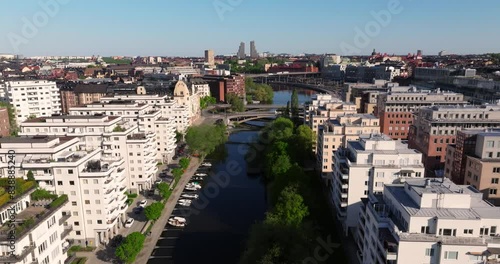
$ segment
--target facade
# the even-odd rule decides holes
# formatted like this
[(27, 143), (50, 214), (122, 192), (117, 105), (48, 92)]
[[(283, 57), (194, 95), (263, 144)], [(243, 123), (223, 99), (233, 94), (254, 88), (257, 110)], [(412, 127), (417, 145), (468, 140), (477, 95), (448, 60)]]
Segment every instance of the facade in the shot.
[(459, 94), (445, 91), (441, 91), (438, 89), (435, 91), (423, 90), (417, 91), (417, 87), (410, 87), (409, 91), (403, 92), (396, 92), (390, 91), (386, 93), (382, 93), (378, 96), (377, 103), (377, 111), (376, 115), (381, 119), (381, 132), (387, 135), (394, 139), (407, 139), (410, 125), (413, 123), (413, 113), (417, 111), (420, 107), (439, 105), (464, 105), (468, 102), (463, 100), (463, 94)]
[(200, 104), (200, 96), (197, 92), (193, 93), (192, 94), (193, 90), (189, 88), (186, 82), (180, 80), (175, 84), (174, 93), (174, 101), (180, 106), (186, 107), (189, 111), (189, 117), (191, 123), (200, 117), (201, 113)]
[(370, 195), (369, 199), (364, 199), (359, 217), (358, 231), (355, 236), (358, 246), (360, 263), (366, 264), (381, 263), (401, 264), (412, 263), (499, 263), (500, 243), (498, 227), (500, 220), (500, 211), (492, 205), (482, 199), (482, 194), (472, 187), (464, 185), (456, 185), (449, 180), (415, 179), (407, 179), (404, 183), (385, 186), (383, 195)]
[(364, 114), (350, 114), (346, 115), (338, 116), (336, 118), (325, 121), (322, 126), (320, 126), (317, 139), (316, 158), (317, 162), (323, 177), (327, 182), (327, 186), (331, 186), (331, 178), (330, 178), (334, 163), (333, 158), (335, 152), (339, 148), (347, 146), (347, 142), (350, 141), (358, 140), (361, 134), (380, 134), (379, 119), (372, 115)]
[(199, 94), (200, 98), (208, 96), (211, 96), (210, 91), (210, 87), (208, 83), (202, 79), (200, 78), (192, 78), (187, 82), (189, 89), (190, 87), (191, 94)]
[(15, 115), (18, 123), (22, 122), (31, 117), (49, 116), (61, 113), (61, 102), (58, 89), (55, 82), (52, 82), (44, 80), (19, 80), (17, 81), (8, 81), (3, 84), (0, 84), (0, 97), (2, 101), (9, 102), (15, 109)]
[(259, 55), (256, 48), (255, 43), (255, 41), (251, 41), (250, 44), (250, 56), (252, 59), (256, 59), (260, 56)]
[(205, 50), (205, 63), (209, 63), (207, 64), (212, 67), (215, 65), (214, 52), (213, 50)]
[(471, 185), (476, 189), (483, 193), (483, 198), (500, 207), (500, 130), (495, 131), (485, 131), (477, 134), (477, 136), (474, 153), (467, 155), (465, 173), (465, 182), (467, 185)]
[(426, 177), (439, 176), (443, 176), (444, 172), (445, 152), (448, 144), (455, 144), (457, 132), (463, 129), (478, 128), (491, 128), (500, 127), (500, 105), (485, 105), (481, 106), (437, 106), (421, 108), (415, 115), (414, 123), (410, 127), (409, 136), (408, 138), (410, 147), (418, 149), (423, 155), (423, 161), (426, 168)]
[[(12, 200), (0, 208), (0, 223), (2, 226), (0, 229), (0, 263), (41, 263), (45, 264), (54, 263), (64, 263), (68, 257), (66, 253), (69, 248), (68, 235), (72, 230), (72, 225), (67, 222), (69, 211), (63, 211), (68, 203), (67, 198), (61, 205), (49, 208), (37, 204), (42, 202), (31, 199), (31, 195), (35, 189), (31, 188), (19, 195)], [(12, 215), (16, 215), (15, 224), (17, 228), (31, 220), (33, 224), (21, 231), (18, 231), (15, 236), (9, 235), (10, 220)], [(53, 199), (43, 202), (48, 204), (54, 201)], [(65, 196), (58, 199), (64, 200)]]
[(126, 220), (127, 196), (123, 193), (127, 192), (127, 179), (125, 175), (125, 157), (106, 154), (100, 149), (86, 150), (81, 147), (81, 141), (76, 137), (61, 137), (35, 136), (0, 139), (0, 166), (2, 173), (2, 177), (6, 177), (8, 170), (8, 157), (10, 149), (16, 152), (15, 160), (17, 166), (14, 172), (16, 177), (26, 177), (27, 171), (32, 171), (39, 187), (58, 195), (67, 195), (69, 202), (61, 208), (69, 217), (66, 222), (73, 226), (69, 233), (68, 238), (73, 239), (78, 244), (85, 245), (87, 241), (90, 246), (104, 244), (117, 233), (118, 229), (123, 227), (122, 223)]
[(245, 48), (245, 43), (243, 42), (241, 42), (239, 46), (239, 48), (237, 54), (237, 58), (241, 60), (242, 60), (246, 59)]
[(227, 76), (213, 75), (206, 75), (202, 77), (208, 84), (210, 88), (210, 92), (211, 96), (215, 97), (218, 102), (225, 102), (226, 100), (227, 94), (235, 94), (242, 98), (246, 97), (245, 82), (245, 78), (243, 75), (236, 74)]
[(6, 137), (10, 135), (11, 123), (10, 125), (9, 113), (7, 108), (5, 107), (0, 107), (0, 137)]
[(333, 183), (330, 188), (330, 195), (336, 210), (337, 217), (341, 222), (346, 233), (349, 229), (357, 227), (362, 198), (367, 198), (369, 194), (379, 194), (383, 192), (385, 184), (390, 184), (399, 182), (407, 178), (416, 177), (420, 178), (424, 176), (424, 169), (421, 159), (422, 154), (415, 150), (408, 148), (407, 144), (400, 141), (395, 141), (385, 135), (359, 135), (359, 141), (349, 141), (346, 148), (342, 148), (336, 151), (334, 155), (334, 166), (332, 174)]

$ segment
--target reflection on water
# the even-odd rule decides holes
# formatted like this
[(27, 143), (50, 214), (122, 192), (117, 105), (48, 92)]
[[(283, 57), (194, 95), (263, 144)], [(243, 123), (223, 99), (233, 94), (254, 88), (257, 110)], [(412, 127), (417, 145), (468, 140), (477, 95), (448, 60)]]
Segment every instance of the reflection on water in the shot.
[[(282, 105), (286, 105), (288, 101), (291, 101), (291, 97), (293, 89), (292, 87), (284, 86), (274, 86), (274, 91), (273, 104)], [(299, 104), (301, 104), (305, 102), (310, 101), (311, 97), (311, 95), (316, 92), (311, 92), (311, 90), (308, 90), (300, 88), (296, 88), (298, 93), (298, 96)]]

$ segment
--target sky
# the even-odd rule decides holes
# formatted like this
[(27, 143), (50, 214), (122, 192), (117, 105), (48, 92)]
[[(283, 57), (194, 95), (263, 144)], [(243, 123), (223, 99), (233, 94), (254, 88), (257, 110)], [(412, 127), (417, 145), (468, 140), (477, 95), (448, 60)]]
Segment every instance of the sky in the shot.
[(119, 0), (34, 0), (13, 1), (2, 0), (0, 4), (0, 53), (21, 54), (25, 56), (88, 56), (92, 55), (111, 56), (203, 56), (206, 49), (213, 49), (216, 54), (226, 55), (236, 53), (240, 42), (246, 42), (246, 52), (249, 53), (249, 42), (254, 39), (258, 52), (287, 53), (295, 54), (310, 53), (333, 53), (343, 55), (367, 55), (374, 49), (378, 52), (402, 55), (422, 50), (424, 54), (436, 54), (442, 50), (455, 54), (477, 54), (493, 52), (500, 52), (500, 0), (471, 1), (465, 0), (307, 0), (145, 0), (141, 1)]

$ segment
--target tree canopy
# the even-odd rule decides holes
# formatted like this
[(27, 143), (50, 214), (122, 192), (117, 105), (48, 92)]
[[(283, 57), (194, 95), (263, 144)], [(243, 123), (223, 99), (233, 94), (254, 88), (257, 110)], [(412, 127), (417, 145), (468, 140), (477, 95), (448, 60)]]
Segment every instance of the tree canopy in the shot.
[(116, 257), (120, 259), (123, 262), (129, 264), (134, 263), (135, 260), (140, 251), (142, 250), (145, 237), (142, 233), (138, 232), (133, 232), (127, 236), (124, 240), (116, 249), (115, 253)]
[(201, 109), (205, 109), (209, 106), (215, 104), (216, 104), (216, 98), (215, 98), (211, 96), (205, 96), (201, 98), (200, 99), (200, 107)]
[(217, 146), (224, 143), (226, 140), (226, 136), (225, 132), (226, 130), (224, 125), (201, 125), (197, 126), (193, 126), (189, 127), (186, 134), (185, 139), (190, 151), (200, 155), (206, 156), (215, 150)]
[(226, 102), (229, 104), (231, 104), (231, 110), (237, 112), (241, 112), (245, 111), (245, 106), (243, 100), (235, 94), (231, 93), (230, 93), (226, 95)]
[(145, 208), (144, 212), (147, 219), (150, 220), (155, 221), (160, 218), (161, 215), (164, 208), (164, 204), (160, 202), (155, 202)]
[(258, 101), (262, 102), (260, 103), (272, 104), (274, 96), (274, 92), (271, 86), (266, 84), (262, 84), (254, 83), (252, 78), (246, 78), (245, 81), (245, 87), (247, 95), (247, 97), (249, 97), (253, 100)]
[(291, 110), (292, 118), (298, 118), (299, 114), (299, 103), (297, 90), (294, 88), (292, 92), (291, 99)]
[(170, 196), (171, 192), (170, 187), (167, 183), (163, 182), (157, 184), (156, 188), (157, 188), (160, 194), (163, 199), (167, 199)]

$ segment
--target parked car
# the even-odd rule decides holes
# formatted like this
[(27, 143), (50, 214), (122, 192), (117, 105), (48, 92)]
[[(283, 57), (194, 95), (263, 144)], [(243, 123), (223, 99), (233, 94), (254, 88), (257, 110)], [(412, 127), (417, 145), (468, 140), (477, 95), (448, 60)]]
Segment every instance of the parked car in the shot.
[(159, 177), (162, 178), (167, 177), (167, 174), (163, 172), (159, 174)]
[(140, 207), (144, 208), (147, 204), (148, 203), (147, 200), (143, 200), (139, 203), (139, 207)]
[(133, 218), (129, 218), (129, 220), (128, 218), (124, 226), (127, 228), (131, 227), (133, 225), (134, 221), (134, 220)]
[(135, 214), (140, 214), (143, 210), (144, 208), (139, 206), (139, 207), (134, 208), (133, 211)]

